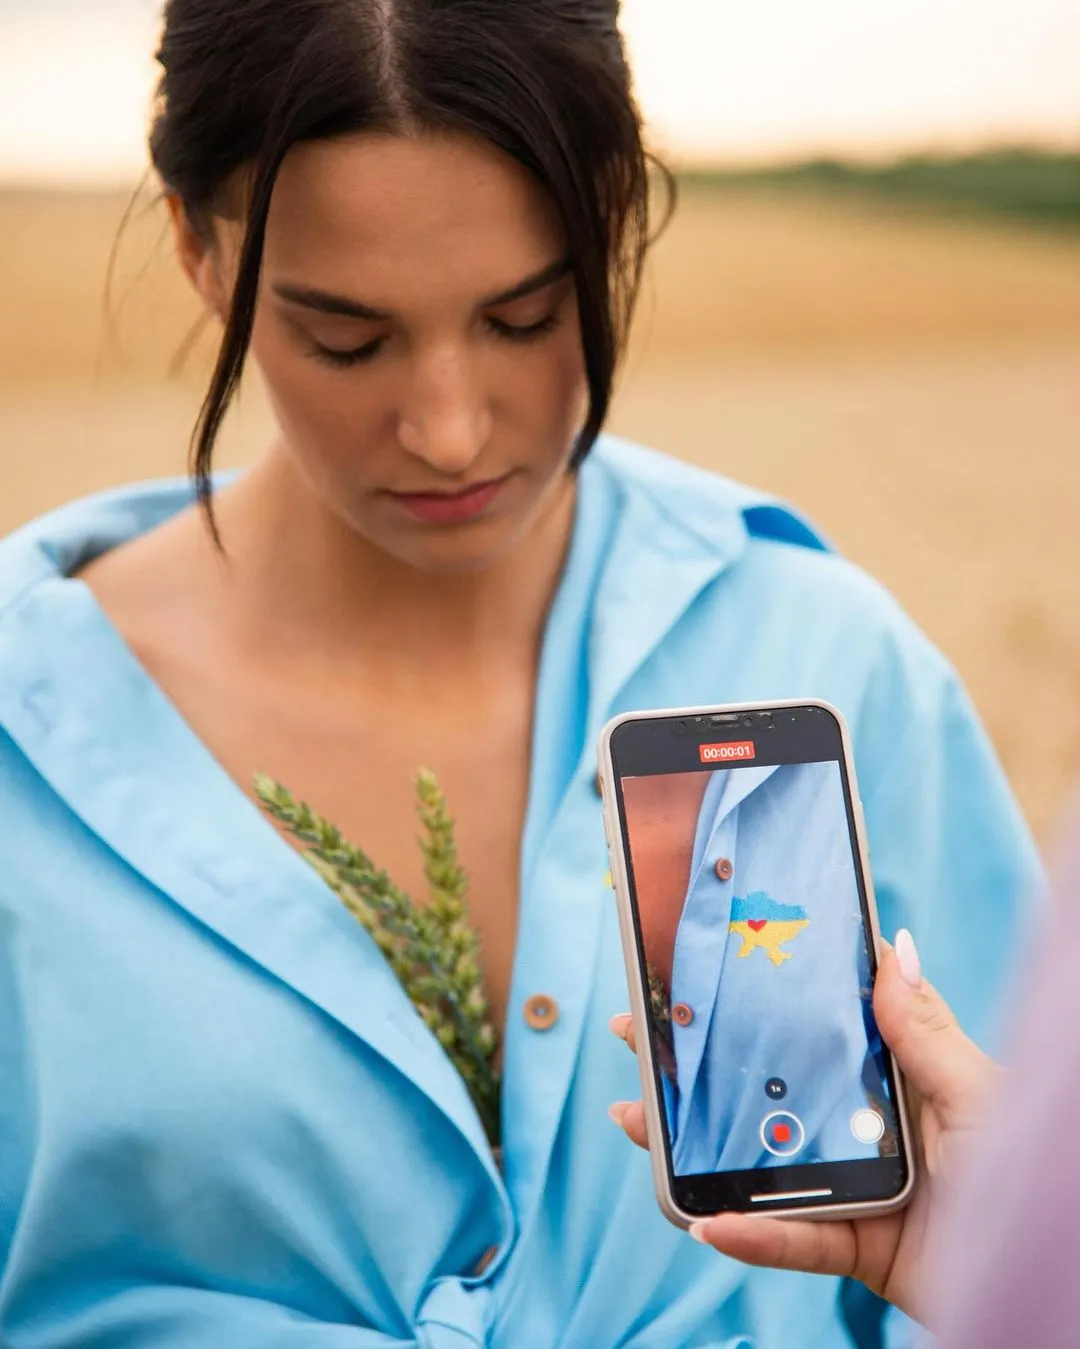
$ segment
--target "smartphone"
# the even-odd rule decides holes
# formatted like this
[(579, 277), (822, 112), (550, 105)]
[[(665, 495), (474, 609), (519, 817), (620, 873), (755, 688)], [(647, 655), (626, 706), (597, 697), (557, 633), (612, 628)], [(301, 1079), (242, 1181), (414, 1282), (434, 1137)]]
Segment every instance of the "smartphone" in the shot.
[(677, 1226), (724, 1211), (827, 1218), (872, 1216), (899, 1209), (911, 1198), (914, 1158), (900, 1075), (877, 1030), (871, 1003), (879, 935), (862, 810), (846, 726), (839, 712), (820, 700), (628, 713), (607, 724), (600, 740), (600, 784), (634, 1018), (658, 1201)]

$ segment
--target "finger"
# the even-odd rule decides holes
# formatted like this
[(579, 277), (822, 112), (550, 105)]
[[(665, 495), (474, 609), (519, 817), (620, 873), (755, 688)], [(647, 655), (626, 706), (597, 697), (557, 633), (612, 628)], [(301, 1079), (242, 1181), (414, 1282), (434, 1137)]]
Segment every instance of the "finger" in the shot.
[(694, 1238), (745, 1264), (812, 1273), (851, 1276), (856, 1268), (857, 1243), (853, 1225), (846, 1222), (814, 1222), (772, 1219), (726, 1214), (694, 1224), (690, 1231)]
[(895, 950), (887, 945), (883, 950), (874, 995), (874, 1012), (882, 1035), (904, 1073), (923, 1098), (942, 1110), (960, 1114), (979, 1109), (993, 1081), (996, 1066), (962, 1031), (944, 998), (915, 970), (918, 983), (913, 987), (904, 977)]
[(636, 1145), (647, 1150), (649, 1145), (643, 1103), (638, 1102), (618, 1102), (609, 1109), (610, 1116)]
[(619, 1038), (623, 1040), (636, 1054), (636, 1038), (631, 1015), (627, 1013), (623, 1013), (612, 1018), (610, 1024), (611, 1031)]

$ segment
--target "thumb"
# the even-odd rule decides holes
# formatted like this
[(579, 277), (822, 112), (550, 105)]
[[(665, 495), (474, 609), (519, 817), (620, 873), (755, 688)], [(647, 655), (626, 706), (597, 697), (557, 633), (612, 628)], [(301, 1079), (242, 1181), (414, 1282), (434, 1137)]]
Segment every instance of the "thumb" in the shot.
[(896, 939), (904, 957), (902, 966), (894, 947), (884, 945), (874, 992), (874, 1010), (881, 1034), (907, 1079), (923, 1098), (945, 1113), (963, 1113), (980, 1105), (995, 1070), (990, 1059), (964, 1034), (946, 1001), (921, 975), (911, 935), (902, 931)]

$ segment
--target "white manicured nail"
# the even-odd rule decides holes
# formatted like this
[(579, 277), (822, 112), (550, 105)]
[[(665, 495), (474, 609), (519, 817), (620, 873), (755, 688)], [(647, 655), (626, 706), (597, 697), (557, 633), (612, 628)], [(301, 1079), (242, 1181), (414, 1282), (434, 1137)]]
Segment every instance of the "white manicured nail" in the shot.
[(896, 935), (895, 952), (901, 975), (905, 982), (914, 988), (919, 988), (922, 982), (921, 962), (912, 934), (906, 929), (901, 929)]

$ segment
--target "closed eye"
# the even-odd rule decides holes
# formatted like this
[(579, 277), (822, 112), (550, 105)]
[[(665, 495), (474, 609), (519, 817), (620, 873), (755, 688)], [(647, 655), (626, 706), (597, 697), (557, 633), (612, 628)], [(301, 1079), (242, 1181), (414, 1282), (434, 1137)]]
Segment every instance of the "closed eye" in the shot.
[(372, 360), (382, 348), (386, 339), (381, 336), (355, 349), (343, 350), (326, 347), (318, 343), (314, 344), (315, 354), (317, 358), (337, 368), (347, 368), (363, 364)]
[(509, 341), (523, 343), (538, 339), (553, 331), (558, 323), (558, 314), (553, 312), (537, 322), (527, 325), (515, 325), (493, 318), (487, 320), (489, 328), (495, 335)]
[[(370, 362), (379, 354), (385, 344), (386, 338), (381, 336), (357, 348), (344, 350), (327, 347), (319, 343), (313, 343), (316, 358), (336, 368), (349, 368)], [(487, 324), (491, 332), (503, 340), (522, 344), (538, 340), (555, 330), (559, 321), (559, 313), (553, 312), (537, 322), (526, 325), (515, 325), (489, 317)]]

